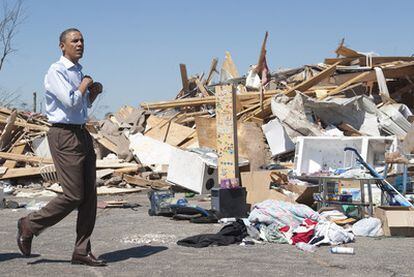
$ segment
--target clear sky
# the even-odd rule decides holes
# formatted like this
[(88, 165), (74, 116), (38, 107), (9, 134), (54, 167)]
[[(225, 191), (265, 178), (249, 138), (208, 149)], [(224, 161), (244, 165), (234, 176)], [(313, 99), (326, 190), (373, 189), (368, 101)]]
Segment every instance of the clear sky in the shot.
[(100, 97), (95, 115), (100, 116), (109, 111), (114, 112), (123, 105), (137, 106), (143, 101), (172, 100), (181, 88), (179, 63), (186, 63), (189, 75), (206, 72), (213, 57), (219, 58), (220, 67), (226, 50), (230, 52), (241, 74), (246, 74), (249, 64), (256, 64), (265, 31), (269, 31), (267, 62), (271, 70), (321, 62), (326, 57), (335, 57), (333, 51), (344, 36), (346, 46), (365, 52), (373, 51), (381, 55), (400, 55), (409, 56), (414, 54), (414, 1), (350, 0), (346, 1), (322, 0), (256, 1), (194, 0), (170, 1), (153, 0), (149, 1), (131, 0), (73, 0), (69, 1), (47, 0), (26, 0), (24, 4), (27, 18), (19, 30), (14, 45), (18, 52), (10, 56), (0, 74), (0, 89), (10, 91), (17, 91), (25, 101), (31, 105), (32, 92), (37, 91), (41, 102), (44, 96), (43, 78), (50, 64), (59, 58), (58, 37), (62, 30), (75, 26), (83, 32), (85, 39), (85, 54), (81, 61), (85, 72), (104, 84), (105, 91)]

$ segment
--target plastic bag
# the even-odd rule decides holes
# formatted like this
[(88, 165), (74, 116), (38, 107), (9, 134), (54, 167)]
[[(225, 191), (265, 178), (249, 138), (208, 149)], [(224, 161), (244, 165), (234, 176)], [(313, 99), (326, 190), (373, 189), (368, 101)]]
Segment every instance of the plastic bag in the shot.
[(357, 236), (367, 236), (372, 237), (381, 236), (383, 235), (383, 231), (381, 227), (381, 220), (377, 218), (371, 217), (367, 218), (365, 218), (360, 220), (353, 225), (352, 228), (353, 233)]

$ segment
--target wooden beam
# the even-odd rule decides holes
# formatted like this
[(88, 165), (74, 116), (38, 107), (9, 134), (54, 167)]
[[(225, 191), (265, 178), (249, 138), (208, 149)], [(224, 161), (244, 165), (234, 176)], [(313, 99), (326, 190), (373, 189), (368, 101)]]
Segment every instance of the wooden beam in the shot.
[(180, 64), (180, 71), (182, 82), (182, 86), (184, 91), (188, 91), (189, 89), (189, 82), (187, 72), (186, 65), (184, 64)]
[(21, 177), (27, 177), (31, 176), (40, 175), (40, 167), (32, 167), (28, 168), (16, 168), (8, 169), (4, 175), (0, 176), (0, 180), (16, 178)]
[[(25, 142), (24, 144), (16, 145), (13, 147), (11, 149), (10, 153), (15, 154), (23, 154), (26, 144)], [(16, 166), (17, 162), (18, 161), (12, 160), (6, 160), (3, 166), (9, 168), (14, 168)]]
[(217, 58), (213, 58), (212, 62), (211, 63), (210, 68), (208, 73), (207, 78), (203, 84), (208, 85), (209, 85), (212, 79), (214, 73), (218, 73), (218, 72), (216, 68), (218, 63), (218, 59)]
[(0, 150), (4, 150), (9, 144), (11, 139), (13, 130), (15, 130), (15, 127), (14, 122), (16, 121), (17, 111), (15, 110), (14, 109), (8, 118), (7, 118), (5, 127), (2, 131), (0, 138)]
[(321, 82), (323, 80), (329, 77), (334, 73), (339, 62), (336, 63), (330, 66), (311, 78), (301, 83), (287, 91), (286, 94), (287, 96), (291, 97), (295, 96), (296, 92), (295, 91), (297, 90), (303, 92), (304, 92), (314, 86)]
[[(207, 104), (212, 105), (216, 104), (216, 96), (207, 96), (209, 97), (199, 98), (180, 99), (176, 100), (164, 101), (149, 103), (141, 103), (140, 106), (145, 109), (159, 109), (178, 108), (192, 106), (198, 106)], [(238, 96), (240, 100), (247, 99), (255, 98), (260, 99), (260, 92), (246, 92), (248, 93), (239, 94)], [(270, 90), (264, 92), (264, 97), (269, 98), (274, 95), (286, 92), (282, 90)]]
[(196, 77), (195, 82), (198, 88), (204, 97), (206, 97), (210, 96), (210, 94), (199, 79), (197, 78)]
[(50, 158), (46, 158), (34, 156), (29, 156), (21, 154), (10, 153), (6, 152), (0, 152), (0, 158), (4, 158), (4, 159), (17, 161), (26, 162), (33, 162), (38, 163), (49, 164), (53, 163), (52, 159)]
[(238, 78), (239, 76), (239, 74), (235, 65), (229, 52), (227, 51), (226, 50), (225, 58), (221, 70), (221, 77), (220, 75), (221, 80), (219, 81), (224, 81), (229, 79)]
[[(16, 126), (22, 127), (26, 128), (30, 130), (41, 131), (48, 131), (49, 129), (49, 127), (45, 126), (28, 123), (27, 122), (15, 121), (14, 124)], [(0, 123), (6, 123), (7, 125), (7, 120), (5, 119), (0, 118)]]
[(332, 96), (338, 94), (345, 89), (351, 85), (355, 83), (360, 82), (367, 78), (372, 78), (370, 77), (375, 76), (375, 72), (373, 71), (365, 71), (367, 72), (363, 72), (358, 75), (350, 80), (349, 80), (336, 88), (330, 91), (325, 95), (320, 98), (321, 99), (323, 99), (329, 96)]

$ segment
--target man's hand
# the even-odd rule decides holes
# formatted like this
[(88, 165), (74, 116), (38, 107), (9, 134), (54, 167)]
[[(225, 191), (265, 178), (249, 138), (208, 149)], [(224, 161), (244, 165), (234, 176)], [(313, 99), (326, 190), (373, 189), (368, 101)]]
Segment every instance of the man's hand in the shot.
[(81, 84), (80, 84), (78, 89), (83, 95), (85, 94), (87, 89), (93, 84), (93, 79), (89, 76), (85, 75), (81, 82)]
[(92, 104), (100, 93), (102, 93), (103, 89), (103, 88), (102, 84), (98, 82), (94, 82), (88, 87), (89, 93), (90, 91), (89, 98), (91, 104)]
[(88, 91), (89, 90), (91, 94), (95, 94), (97, 95), (101, 93), (102, 93), (103, 89), (103, 87), (101, 83), (98, 82), (94, 82), (88, 87)]

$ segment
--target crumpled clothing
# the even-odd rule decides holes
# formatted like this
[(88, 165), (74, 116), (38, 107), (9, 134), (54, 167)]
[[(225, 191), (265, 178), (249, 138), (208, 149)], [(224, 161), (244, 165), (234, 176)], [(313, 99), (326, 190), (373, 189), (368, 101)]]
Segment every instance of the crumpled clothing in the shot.
[[(260, 223), (260, 238), (264, 240), (264, 241), (280, 243), (291, 243), (291, 239), (293, 236), (293, 230), (301, 225), (302, 222), (307, 219), (311, 219), (314, 223), (319, 220), (319, 214), (307, 206), (306, 205), (290, 203), (290, 202), (271, 200), (267, 200), (255, 205), (248, 219), (253, 223)], [(284, 229), (291, 230), (291, 233), (282, 232), (280, 228)]]
[(290, 226), (291, 228), (295, 228), (299, 226), (304, 219), (308, 218), (318, 222), (319, 218), (319, 214), (306, 205), (300, 204), (296, 204), (284, 201), (270, 200), (265, 200), (265, 201), (255, 204), (248, 218), (250, 222), (255, 223), (263, 223), (267, 225), (275, 224), (280, 228), (284, 226)]
[(346, 231), (345, 229), (338, 225), (332, 222), (325, 220), (320, 220), (315, 227), (315, 233), (312, 239), (309, 244), (319, 245), (324, 244), (337, 245), (351, 242), (355, 240), (355, 235), (351, 232)]
[(178, 241), (177, 244), (181, 246), (200, 248), (214, 245), (217, 246), (226, 246), (231, 244), (243, 242), (241, 240), (247, 236), (247, 232), (246, 227), (244, 223), (240, 218), (236, 221), (224, 226), (217, 234), (206, 234), (198, 235), (186, 238)]
[(301, 242), (308, 243), (312, 238), (314, 234), (315, 227), (317, 224), (317, 222), (310, 219), (305, 219), (300, 226), (299, 226), (294, 229), (289, 227), (290, 226), (285, 226), (279, 229), (286, 239), (288, 243), (294, 245), (299, 242)]

